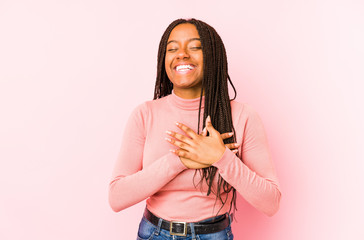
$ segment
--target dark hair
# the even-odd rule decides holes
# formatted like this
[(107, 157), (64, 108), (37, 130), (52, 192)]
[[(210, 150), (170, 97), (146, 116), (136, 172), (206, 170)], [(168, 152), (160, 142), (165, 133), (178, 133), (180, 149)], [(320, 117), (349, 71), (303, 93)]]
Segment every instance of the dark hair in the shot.
[[(202, 94), (204, 92), (205, 96), (204, 105), (204, 114), (203, 119), (210, 115), (214, 128), (221, 133), (234, 132), (234, 136), (224, 140), (224, 144), (236, 142), (235, 130), (232, 121), (230, 101), (228, 91), (228, 80), (234, 91), (234, 96), (233, 101), (236, 97), (236, 90), (228, 74), (227, 58), (225, 48), (222, 40), (214, 28), (201, 20), (193, 19), (177, 19), (170, 24), (165, 31), (162, 37), (159, 45), (156, 83), (155, 86), (154, 99), (161, 98), (170, 94), (173, 88), (173, 84), (169, 79), (165, 70), (165, 58), (167, 42), (171, 32), (178, 24), (189, 23), (195, 25), (200, 36), (203, 54), (203, 76), (201, 93), (198, 118), (198, 133), (199, 135)], [(236, 190), (219, 175), (218, 178), (218, 183), (216, 187), (216, 193), (213, 187), (213, 180), (217, 171), (217, 167), (211, 166), (210, 167), (197, 170), (201, 173), (202, 177), (200, 183), (205, 179), (208, 186), (207, 196), (212, 192), (216, 195), (216, 200), (220, 199), (222, 206), (218, 212), (219, 212), (229, 198), (227, 193), (225, 200), (221, 197), (221, 191), (228, 193), (232, 190), (233, 194), (229, 211), (236, 210)], [(202, 129), (205, 127), (205, 121), (203, 121)]]

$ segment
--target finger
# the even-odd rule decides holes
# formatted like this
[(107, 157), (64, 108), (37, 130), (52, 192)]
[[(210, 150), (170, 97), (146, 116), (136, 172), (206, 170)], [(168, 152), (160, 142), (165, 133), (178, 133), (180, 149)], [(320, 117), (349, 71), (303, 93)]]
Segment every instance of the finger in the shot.
[(192, 129), (181, 123), (176, 122), (176, 125), (182, 130), (189, 136), (193, 139), (197, 138), (198, 136)]
[(239, 151), (236, 149), (232, 150), (233, 153), (235, 154)]
[(211, 165), (199, 163), (197, 162), (186, 158), (180, 157), (181, 162), (188, 168), (193, 169), (198, 169), (210, 167)]
[(192, 150), (190, 145), (187, 144), (183, 142), (173, 139), (169, 138), (165, 138), (165, 140), (174, 145), (180, 148), (185, 150), (190, 151)]
[(208, 116), (205, 120), (205, 128), (207, 131), (207, 124), (208, 126), (210, 116)]
[(206, 126), (202, 131), (201, 135), (203, 136), (207, 136), (207, 131)]
[(225, 144), (225, 146), (226, 146), (230, 149), (234, 149), (239, 147), (241, 145), (237, 143), (228, 143), (230, 144)]
[(233, 132), (227, 132), (229, 133), (225, 133), (221, 134), (221, 138), (224, 139), (225, 139), (229, 138), (233, 136)]
[[(216, 135), (218, 132), (213, 126), (211, 122), (211, 118), (209, 115), (206, 119), (206, 127), (208, 131), (210, 134), (211, 135)], [(220, 133), (219, 134), (220, 136)]]
[(181, 149), (170, 149), (171, 152), (180, 157), (187, 158), (193, 160), (197, 157), (193, 154), (185, 150)]
[(176, 133), (177, 132), (169, 131), (167, 129), (166, 133), (171, 136), (177, 139), (190, 145), (193, 143), (192, 139), (184, 135)]

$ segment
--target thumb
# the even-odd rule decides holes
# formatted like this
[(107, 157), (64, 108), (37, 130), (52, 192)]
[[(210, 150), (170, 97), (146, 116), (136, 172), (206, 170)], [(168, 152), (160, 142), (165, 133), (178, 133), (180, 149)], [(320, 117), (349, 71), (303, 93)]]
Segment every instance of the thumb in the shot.
[(202, 136), (206, 136), (205, 137), (207, 136), (207, 131), (206, 126), (202, 131)]
[(207, 131), (211, 134), (209, 135), (216, 135), (217, 130), (214, 128), (211, 122), (211, 118), (209, 115), (206, 119), (206, 127)]

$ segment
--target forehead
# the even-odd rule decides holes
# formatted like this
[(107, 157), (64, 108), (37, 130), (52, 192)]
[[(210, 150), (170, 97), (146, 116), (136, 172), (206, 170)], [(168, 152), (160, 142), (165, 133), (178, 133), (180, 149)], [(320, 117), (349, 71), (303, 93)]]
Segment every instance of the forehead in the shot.
[(170, 40), (177, 41), (186, 41), (192, 38), (198, 38), (200, 37), (196, 28), (195, 25), (188, 23), (185, 23), (177, 25), (173, 30), (172, 30), (168, 39), (168, 41), (172, 41)]

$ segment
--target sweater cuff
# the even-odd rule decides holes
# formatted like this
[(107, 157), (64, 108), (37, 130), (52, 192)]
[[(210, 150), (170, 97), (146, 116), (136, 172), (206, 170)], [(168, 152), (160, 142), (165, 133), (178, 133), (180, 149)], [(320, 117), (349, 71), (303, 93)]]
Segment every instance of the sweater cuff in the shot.
[(220, 159), (211, 165), (217, 167), (218, 169), (222, 168), (232, 161), (236, 155), (227, 147), (225, 147), (225, 149), (224, 153)]

